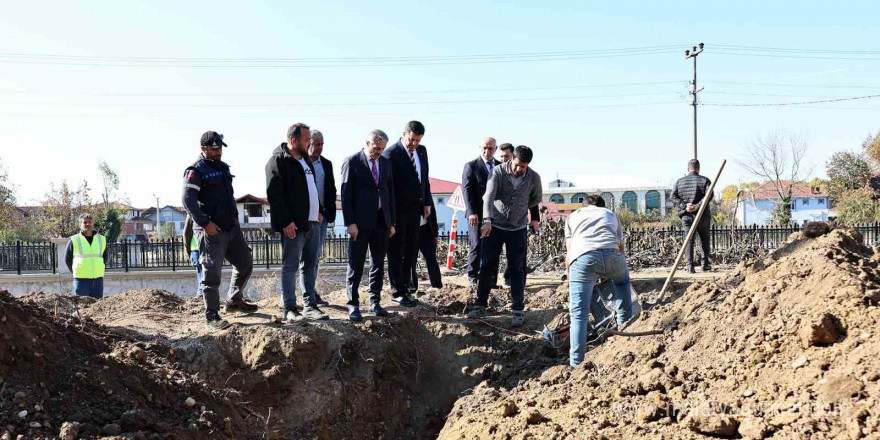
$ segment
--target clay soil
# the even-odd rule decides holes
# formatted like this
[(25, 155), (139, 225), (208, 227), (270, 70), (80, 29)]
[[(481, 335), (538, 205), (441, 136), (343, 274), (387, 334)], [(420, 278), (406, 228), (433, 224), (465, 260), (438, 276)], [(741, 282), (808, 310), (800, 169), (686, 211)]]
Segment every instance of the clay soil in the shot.
[[(659, 299), (664, 273), (634, 274), (634, 285), (646, 310), (630, 330), (663, 329), (664, 335), (633, 338), (613, 337), (588, 353), (588, 362), (574, 370), (567, 367), (568, 347), (552, 348), (537, 333), (567, 313), (568, 289), (556, 275), (530, 276), (526, 297), (527, 325), (510, 329), (507, 289), (493, 290), (488, 318), (479, 322), (462, 317), (472, 294), (461, 277), (445, 277), (446, 288), (420, 291), (421, 305), (414, 309), (388, 307), (393, 316), (380, 319), (367, 314), (365, 322), (354, 325), (347, 320), (340, 280), (322, 279), (322, 296), (331, 302), (329, 321), (280, 324), (279, 297), (260, 298), (261, 311), (248, 315), (226, 315), (234, 326), (218, 333), (204, 329), (201, 301), (158, 290), (132, 291), (97, 301), (39, 292), (18, 298), (0, 292), (0, 439), (65, 438), (398, 439), (649, 438), (763, 437), (782, 438), (878, 438), (878, 343), (878, 258), (853, 232), (838, 230), (817, 239), (796, 238), (764, 260), (740, 265), (735, 271), (678, 278), (672, 296)], [(823, 404), (834, 404), (841, 414), (816, 409)]]

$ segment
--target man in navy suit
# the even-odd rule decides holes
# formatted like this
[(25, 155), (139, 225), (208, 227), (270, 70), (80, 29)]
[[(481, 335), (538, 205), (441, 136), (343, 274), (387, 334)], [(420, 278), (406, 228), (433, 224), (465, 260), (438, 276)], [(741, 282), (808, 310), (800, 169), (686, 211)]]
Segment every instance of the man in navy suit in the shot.
[(486, 190), (486, 186), (491, 170), (500, 163), (494, 156), (496, 149), (496, 140), (491, 137), (486, 137), (480, 147), (480, 157), (465, 164), (462, 177), (462, 185), (468, 219), (468, 237), (469, 241), (468, 262), (468, 276), (471, 287), (476, 287), (479, 276), (481, 261), (481, 236), (479, 229), (483, 219), (483, 196)]
[(363, 273), (363, 269), (368, 249), (371, 256), (371, 261), (369, 277), (370, 311), (378, 316), (387, 316), (387, 312), (380, 306), (380, 294), (382, 289), (384, 264), (389, 238), (395, 236), (395, 227), (396, 217), (392, 167), (390, 161), (381, 155), (388, 141), (387, 135), (382, 130), (372, 130), (367, 137), (365, 149), (345, 159), (342, 165), (341, 201), (344, 220), (349, 235), (348, 250), (347, 286), (348, 300), (347, 304), (350, 321), (362, 321), (358, 290)]
[(396, 220), (396, 234), (389, 240), (388, 257), (389, 276), (393, 302), (406, 307), (413, 307), (419, 303), (408, 291), (407, 284), (413, 265), (415, 265), (419, 242), (418, 236), (420, 227), (431, 214), (431, 197), (428, 160), (426, 148), (420, 142), (425, 132), (425, 127), (418, 121), (409, 121), (406, 126), (400, 140), (386, 149), (382, 155), (389, 160), (392, 169)]

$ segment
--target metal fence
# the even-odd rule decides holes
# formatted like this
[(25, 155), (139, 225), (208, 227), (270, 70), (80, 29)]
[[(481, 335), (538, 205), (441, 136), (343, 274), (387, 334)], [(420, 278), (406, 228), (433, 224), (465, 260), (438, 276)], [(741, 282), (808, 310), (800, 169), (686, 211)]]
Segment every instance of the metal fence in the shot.
[[(149, 269), (179, 270), (192, 268), (182, 237), (167, 241), (110, 243), (107, 247), (107, 269), (122, 271)], [(31, 242), (19, 241), (10, 243), (0, 243), (0, 273), (9, 272), (55, 272), (58, 266), (56, 246), (50, 242)], [(793, 233), (802, 230), (798, 225), (783, 226), (711, 227), (711, 242), (713, 251), (722, 251), (733, 245), (738, 235), (750, 234), (756, 238), (764, 249), (772, 249), (785, 240)], [(246, 240), (253, 253), (254, 265), (260, 267), (280, 266), (282, 258), (282, 248), (280, 234), (256, 235), (250, 234)], [(348, 237), (336, 235), (329, 231), (324, 247), (322, 259), (323, 263), (343, 263), (347, 261)], [(680, 228), (633, 228), (627, 231), (627, 249), (632, 248), (634, 243), (647, 234), (665, 234), (682, 241), (687, 232)], [(880, 244), (880, 223), (854, 225), (864, 236), (866, 245)], [(469, 237), (465, 234), (457, 236), (456, 243), (457, 249), (467, 249)], [(448, 243), (449, 237), (447, 232), (438, 237), (439, 243)]]

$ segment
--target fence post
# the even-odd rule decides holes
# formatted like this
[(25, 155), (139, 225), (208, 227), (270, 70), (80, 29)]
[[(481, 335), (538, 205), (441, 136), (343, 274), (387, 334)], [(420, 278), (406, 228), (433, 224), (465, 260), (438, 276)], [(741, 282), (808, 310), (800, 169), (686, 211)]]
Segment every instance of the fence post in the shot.
[(51, 242), (49, 243), (51, 254), (52, 273), (55, 274), (56, 272), (56, 267), (57, 261), (56, 263), (57, 254), (56, 245)]
[(265, 249), (264, 254), (266, 261), (266, 269), (270, 269), (270, 246), (269, 235), (264, 233), (264, 243)]
[(125, 272), (129, 272), (129, 250), (128, 243), (129, 243), (128, 239), (126, 239), (122, 241), (123, 247), (122, 245), (123, 253), (123, 263)]
[(16, 244), (16, 252), (17, 270), (17, 274), (21, 276), (21, 241), (17, 239)]
[(172, 267), (172, 271), (176, 271), (176, 237), (172, 237), (171, 240), (171, 251)]

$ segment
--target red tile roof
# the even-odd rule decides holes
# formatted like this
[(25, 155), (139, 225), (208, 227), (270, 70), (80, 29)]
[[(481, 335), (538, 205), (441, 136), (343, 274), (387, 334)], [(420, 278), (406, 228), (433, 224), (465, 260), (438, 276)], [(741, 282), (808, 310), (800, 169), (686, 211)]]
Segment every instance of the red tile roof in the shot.
[(236, 203), (260, 203), (266, 205), (270, 204), (267, 199), (262, 198), (249, 194), (243, 196), (236, 199)]
[[(811, 197), (824, 197), (828, 195), (822, 193), (818, 189), (814, 189), (806, 185), (796, 183), (792, 183), (788, 181), (780, 181), (786, 190), (790, 185), (792, 192), (792, 197), (798, 198)], [(754, 199), (778, 199), (779, 196), (774, 183), (769, 181), (754, 190)]]
[(442, 194), (452, 194), (460, 184), (456, 182), (449, 181), (433, 178), (428, 178), (431, 186), (431, 191), (433, 195)]

